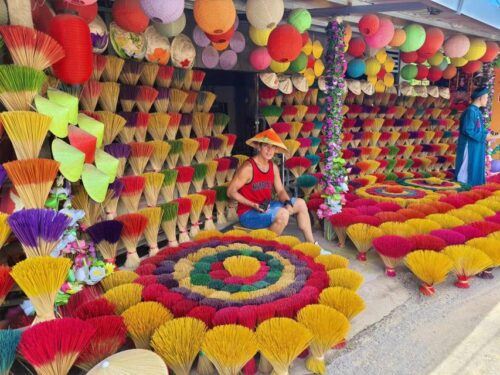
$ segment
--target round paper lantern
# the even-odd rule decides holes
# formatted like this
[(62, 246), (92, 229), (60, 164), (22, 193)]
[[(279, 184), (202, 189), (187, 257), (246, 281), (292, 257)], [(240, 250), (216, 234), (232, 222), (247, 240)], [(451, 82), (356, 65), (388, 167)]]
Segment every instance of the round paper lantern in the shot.
[(290, 14), (288, 18), (288, 22), (293, 26), (301, 33), (302, 33), (310, 28), (312, 23), (312, 19), (311, 15), (307, 9), (301, 8), (295, 8)]
[(350, 24), (345, 24), (344, 35), (344, 44), (347, 46), (352, 38), (352, 26), (351, 28)]
[(234, 24), (236, 16), (236, 10), (232, 0), (196, 0), (194, 3), (193, 12), (196, 23), (206, 33), (211, 35), (222, 34), (228, 31)]
[(429, 72), (429, 68), (428, 68), (424, 65), (419, 64), (418, 66), (417, 64), (417, 74), (415, 78), (415, 79), (419, 80), (423, 80), (427, 78)]
[(93, 62), (92, 53), (92, 46), (90, 34), (90, 30), (86, 22), (81, 17), (67, 14), (62, 14), (54, 17), (51, 21), (49, 27), (49, 35), (53, 38), (61, 45), (65, 53), (65, 57), (52, 65), (54, 75), (63, 82), (67, 84), (82, 84), (88, 80), (92, 73), (92, 66)]
[(449, 63), (447, 59), (448, 58), (444, 58), (442, 62), (438, 66), (441, 71), (444, 71), (449, 65)]
[(418, 50), (425, 42), (426, 34), (425, 29), (421, 25), (415, 24), (412, 24), (405, 26), (406, 38), (405, 42), (400, 46), (400, 50), (404, 52), (409, 52)]
[(380, 18), (379, 27), (377, 31), (372, 35), (365, 37), (366, 44), (372, 48), (381, 48), (387, 46), (392, 39), (394, 35), (394, 26), (392, 22), (389, 18), (384, 17)]
[(266, 46), (268, 42), (269, 36), (273, 29), (269, 28), (270, 29), (258, 29), (250, 25), (249, 30), (249, 34), (250, 38), (255, 45), (260, 46)]
[(305, 46), (309, 39), (309, 35), (307, 31), (306, 31), (302, 33), (301, 32), (302, 42), (302, 46)]
[(219, 62), (220, 67), (224, 70), (228, 70), (232, 69), (236, 66), (237, 60), (237, 53), (232, 50), (229, 50), (225, 51), (220, 55)]
[(466, 54), (470, 47), (470, 42), (469, 38), (464, 35), (458, 34), (460, 35), (455, 35), (451, 37), (445, 42), (443, 46), (444, 52), (448, 57), (453, 58), (457, 58), (462, 57)]
[(205, 33), (197, 26), (196, 25), (193, 31), (193, 40), (196, 45), (200, 47), (206, 47), (210, 45), (210, 41)]
[(414, 64), (407, 64), (409, 65), (405, 65), (401, 70), (401, 75), (403, 79), (407, 80), (411, 80), (415, 78), (418, 72), (417, 66)]
[(439, 52), (436, 52), (432, 57), (428, 58), (428, 61), (431, 66), (439, 66), (442, 62), (444, 58), (444, 57), (443, 53)]
[(89, 25), (90, 30), (93, 49), (93, 53), (103, 53), (107, 49), (109, 42), (109, 33), (105, 23), (100, 16), (96, 16), (96, 17)]
[(139, 0), (117, 0), (113, 3), (112, 10), (112, 17), (118, 26), (127, 31), (138, 33), (144, 32), (149, 23), (149, 19), (142, 9)]
[(206, 47), (205, 47), (202, 52), (202, 62), (204, 66), (210, 69), (215, 68), (219, 62), (219, 55), (218, 51), (212, 46), (210, 45)]
[(183, 12), (180, 17), (176, 20), (170, 23), (161, 23), (153, 22), (153, 25), (158, 33), (163, 36), (169, 38), (175, 37), (181, 33), (184, 29), (186, 25), (186, 17)]
[(350, 55), (354, 57), (358, 57), (362, 56), (365, 51), (366, 48), (366, 44), (363, 38), (360, 37), (356, 37), (351, 39), (347, 52)]
[(272, 60), (270, 65), (270, 69), (275, 73), (282, 73), (286, 71), (289, 67), (290, 66), (290, 62), (277, 62), (279, 61)]
[(148, 17), (153, 21), (159, 23), (165, 23), (163, 24), (171, 23), (179, 19), (183, 13), (185, 4), (184, 0), (172, 0), (168, 1), (160, 0), (141, 0), (140, 2), (143, 10)]
[(380, 64), (384, 64), (387, 59), (388, 56), (386, 51), (383, 48), (376, 53), (375, 57)]
[(411, 63), (416, 62), (418, 58), (418, 53), (415, 51), (411, 51), (413, 52), (401, 52), (400, 56), (402, 61), (407, 64)]
[(98, 10), (98, 5), (96, 2), (90, 3), (92, 2), (79, 2), (81, 3), (66, 1), (68, 0), (56, 0), (53, 4), (54, 10), (58, 13), (70, 13), (75, 14), (83, 18), (86, 23), (90, 23), (96, 18)]
[[(33, 20), (34, 28), (43, 32), (48, 33), (50, 21), (56, 15), (50, 4), (45, 1), (43, 2), (33, 2), (31, 10)], [(7, 6), (4, 0), (0, 0), (0, 25), (4, 25), (8, 24), (8, 13)]]
[(208, 39), (212, 42), (215, 43), (224, 43), (229, 42), (233, 35), (234, 35), (235, 31), (232, 27), (224, 33), (220, 34), (207, 34)]
[(270, 65), (272, 60), (268, 52), (267, 48), (263, 47), (259, 47), (251, 52), (249, 59), (251, 65), (254, 69), (258, 71), (267, 69)]
[(486, 42), (482, 39), (478, 38), (473, 38), (470, 43), (470, 47), (468, 51), (465, 55), (464, 58), (468, 60), (468, 61), (472, 61), (477, 60), (483, 57), (486, 52), (487, 48)]
[(438, 67), (434, 66), (433, 66), (429, 69), (427, 78), (432, 82), (435, 82), (441, 79), (443, 75), (443, 73)]
[(236, 31), (230, 41), (230, 45), (231, 49), (237, 53), (241, 53), (245, 49), (246, 43), (245, 37), (244, 36), (241, 32), (237, 31)]
[(394, 59), (393, 61), (392, 57), (388, 56), (384, 64), (383, 65), (385, 71), (389, 73), (390, 73), (394, 70), (395, 64)]
[(441, 29), (435, 27), (431, 27), (426, 30), (426, 37), (423, 45), (419, 48), (418, 52), (420, 56), (425, 56), (427, 60), (436, 53), (442, 45), (444, 41), (444, 34)]
[(416, 62), (421, 64), (422, 63), (423, 63), (427, 61), (427, 57), (425, 56), (421, 56), (423, 55), (418, 54), (418, 50), (417, 53), (417, 57)]
[(384, 80), (383, 79), (386, 73), (385, 69), (381, 68), (379, 72), (378, 72), (376, 76), (377, 76), (377, 80), (378, 79)]
[(323, 62), (321, 59), (317, 59), (315, 62), (314, 67), (313, 69), (316, 77), (320, 77), (323, 73), (325, 69), (325, 67)]
[(284, 0), (247, 0), (246, 5), (246, 15), (249, 23), (253, 26), (258, 29), (274, 28), (278, 25), (282, 18), (284, 13)]
[(480, 61), (474, 60), (476, 61), (469, 61), (462, 69), (463, 72), (470, 75), (475, 73), (481, 70), (482, 69), (483, 63)]
[(370, 58), (365, 61), (366, 66), (366, 74), (369, 75), (377, 75), (381, 68), (381, 64), (378, 62), (376, 58)]
[(454, 78), (457, 73), (457, 68), (453, 65), (449, 65), (443, 72), (443, 78), (448, 80)]
[(486, 44), (487, 48), (485, 53), (481, 59), (480, 60), (480, 61), (485, 62), (492, 62), (497, 56), (499, 52), (499, 47), (497, 43), (495, 42), (487, 41)]
[(374, 76), (367, 76), (367, 81), (374, 86), (377, 83), (378, 79), (376, 75)]
[(307, 68), (308, 58), (305, 54), (306, 53), (301, 52), (297, 58), (291, 62), (289, 70), (295, 73), (298, 73)]
[(302, 39), (300, 34), (294, 26), (286, 24), (276, 27), (270, 34), (268, 42), (268, 50), (271, 58), (277, 62), (283, 63), (292, 61), (296, 59), (300, 53), (302, 48)]
[(366, 65), (364, 60), (360, 59), (352, 59), (348, 64), (347, 70), (347, 74), (352, 78), (358, 78), (365, 74), (366, 69)]
[(456, 67), (462, 67), (466, 65), (468, 61), (468, 60), (462, 57), (457, 57), (459, 58), (451, 58), (451, 64), (455, 66)]
[(386, 73), (383, 78), (384, 85), (387, 87), (392, 87), (394, 84), (395, 79), (393, 74), (389, 73)]
[(358, 23), (358, 27), (361, 34), (365, 36), (365, 37), (373, 35), (378, 31), (380, 24), (380, 20), (378, 16), (374, 14), (367, 14), (362, 17)]
[(390, 46), (393, 47), (398, 47), (402, 45), (406, 40), (406, 33), (404, 29), (395, 29), (393, 37), (389, 43)]
[(211, 42), (212, 46), (218, 51), (221, 52), (225, 50), (229, 47), (229, 41), (225, 41), (221, 42)]

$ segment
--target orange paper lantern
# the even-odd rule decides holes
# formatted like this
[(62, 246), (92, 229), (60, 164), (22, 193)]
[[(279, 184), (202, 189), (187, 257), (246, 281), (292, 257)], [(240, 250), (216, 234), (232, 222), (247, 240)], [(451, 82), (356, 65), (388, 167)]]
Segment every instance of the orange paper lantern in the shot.
[(390, 46), (394, 47), (398, 47), (402, 45), (406, 40), (406, 33), (404, 29), (395, 29), (393, 38), (392, 39), (389, 43)]
[(117, 0), (113, 3), (112, 10), (112, 16), (117, 25), (127, 31), (137, 33), (143, 33), (149, 24), (149, 19), (143, 11), (139, 0)]
[(443, 78), (448, 80), (454, 78), (457, 73), (457, 68), (453, 65), (449, 65), (443, 72)]
[(236, 10), (232, 0), (195, 0), (193, 11), (195, 20), (200, 29), (206, 33), (212, 35), (223, 34), (233, 27), (236, 17)]

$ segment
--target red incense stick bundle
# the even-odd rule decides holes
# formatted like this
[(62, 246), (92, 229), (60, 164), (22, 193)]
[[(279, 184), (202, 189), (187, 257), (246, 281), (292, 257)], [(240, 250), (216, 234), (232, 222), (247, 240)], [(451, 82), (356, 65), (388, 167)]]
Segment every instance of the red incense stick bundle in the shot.
[(143, 112), (139, 112), (137, 115), (137, 119), (135, 132), (134, 136), (137, 141), (140, 142), (144, 142), (146, 138), (147, 130), (151, 115), (149, 113)]
[(126, 176), (119, 179), (123, 186), (122, 195), (121, 193), (120, 199), (125, 209), (125, 211), (129, 213), (136, 212), (138, 209), (140, 199), (145, 186), (145, 178), (142, 176)]
[(139, 266), (140, 260), (137, 251), (137, 245), (141, 238), (147, 225), (147, 218), (143, 215), (136, 213), (122, 215), (117, 217), (116, 220), (122, 223), (123, 227), (121, 235), (121, 239), (127, 251), (127, 259), (124, 267), (133, 270)]
[(187, 198), (179, 198), (175, 200), (178, 204), (177, 224), (179, 231), (179, 243), (189, 242), (190, 238), (187, 229), (187, 225), (191, 209), (191, 200)]
[(138, 94), (136, 99), (137, 105), (140, 111), (145, 112), (149, 112), (154, 102), (158, 96), (158, 90), (148, 86), (140, 86)]
[(187, 166), (184, 166), (175, 168), (178, 172), (176, 183), (177, 188), (180, 197), (184, 197), (184, 196), (188, 195), (191, 184), (195, 171), (193, 167)]
[(148, 162), (154, 151), (154, 147), (152, 144), (145, 142), (132, 142), (128, 144), (131, 148), (131, 154), (129, 158), (129, 162), (135, 175), (139, 175), (143, 173)]

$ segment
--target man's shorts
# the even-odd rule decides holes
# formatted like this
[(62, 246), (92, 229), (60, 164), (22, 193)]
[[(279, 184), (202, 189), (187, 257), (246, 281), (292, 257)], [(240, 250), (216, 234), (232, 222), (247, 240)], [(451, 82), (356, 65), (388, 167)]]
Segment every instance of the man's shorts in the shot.
[[(275, 220), (279, 209), (284, 207), (284, 204), (278, 201), (271, 201), (269, 208), (266, 212), (260, 212), (253, 209), (246, 212), (240, 216), (239, 220), (241, 225), (246, 228), (253, 229), (261, 229), (270, 227)], [(296, 198), (291, 198), (292, 204), (295, 204)]]

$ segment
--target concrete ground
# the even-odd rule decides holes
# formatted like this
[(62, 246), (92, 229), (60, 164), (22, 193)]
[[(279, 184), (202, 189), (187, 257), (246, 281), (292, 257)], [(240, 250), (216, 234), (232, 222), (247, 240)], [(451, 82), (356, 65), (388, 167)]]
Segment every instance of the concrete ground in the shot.
[[(500, 270), (496, 268), (494, 280), (473, 279), (470, 289), (459, 289), (453, 286), (454, 278), (451, 274), (444, 283), (437, 286), (435, 297), (424, 297), (418, 291), (418, 281), (409, 270), (401, 266), (395, 279), (385, 276), (382, 262), (374, 252), (369, 252), (367, 262), (357, 262), (355, 248), (349, 242), (345, 249), (339, 249), (335, 244), (324, 239), (321, 231), (317, 230), (315, 235), (323, 249), (345, 256), (351, 261), (349, 267), (362, 273), (366, 281), (359, 291), (366, 303), (367, 309), (354, 319), (346, 349), (332, 351), (327, 355), (328, 374), (349, 375), (392, 375), (421, 375), (425, 374), (440, 375), (489, 375), (500, 374)], [(308, 374), (300, 360), (292, 370), (291, 374)], [(295, 235), (302, 238), (296, 226), (291, 223), (285, 234)]]

